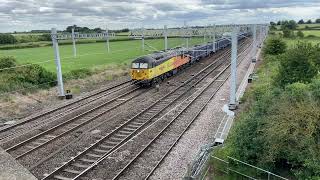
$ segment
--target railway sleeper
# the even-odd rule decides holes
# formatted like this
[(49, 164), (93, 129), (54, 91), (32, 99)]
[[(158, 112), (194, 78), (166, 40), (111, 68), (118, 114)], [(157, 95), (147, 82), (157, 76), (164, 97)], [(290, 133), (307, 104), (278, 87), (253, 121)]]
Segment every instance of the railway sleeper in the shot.
[(109, 141), (111, 140), (108, 141), (104, 144), (108, 144), (111, 145), (111, 146), (119, 144), (118, 143), (118, 141)]
[(87, 168), (91, 165), (89, 164), (84, 164), (78, 163), (74, 163), (71, 165), (79, 168)]
[(133, 124), (129, 124), (128, 126), (129, 128), (133, 128), (134, 130), (140, 127), (140, 126), (135, 125)]
[(113, 137), (112, 137), (109, 139), (116, 141), (114, 142), (119, 142), (123, 140), (123, 138)]
[(65, 177), (63, 176), (55, 175), (54, 177), (55, 179), (64, 180), (72, 180), (72, 178)]
[(97, 158), (99, 158), (103, 156), (101, 155), (91, 153), (87, 153), (86, 156)]
[(71, 169), (64, 169), (63, 171), (74, 174), (79, 174), (82, 172), (77, 170)]
[(119, 136), (123, 136), (121, 135), (126, 136), (132, 133), (133, 132), (129, 131), (120, 130), (118, 134)]
[[(112, 145), (107, 145), (101, 144), (98, 146), (108, 150), (112, 149), (114, 146)], [(117, 142), (117, 144), (118, 144), (118, 143)]]
[(126, 127), (122, 129), (131, 133), (137, 129), (135, 129), (127, 127)]
[(84, 158), (82, 158), (78, 160), (89, 163), (93, 163), (97, 161), (95, 160)]
[(104, 150), (96, 148), (92, 150), (99, 153), (107, 153), (109, 151), (105, 150)]
[[(114, 135), (114, 136), (122, 140), (122, 139), (126, 138), (129, 134), (121, 134), (120, 132)], [(131, 134), (131, 133), (130, 132), (130, 134)]]

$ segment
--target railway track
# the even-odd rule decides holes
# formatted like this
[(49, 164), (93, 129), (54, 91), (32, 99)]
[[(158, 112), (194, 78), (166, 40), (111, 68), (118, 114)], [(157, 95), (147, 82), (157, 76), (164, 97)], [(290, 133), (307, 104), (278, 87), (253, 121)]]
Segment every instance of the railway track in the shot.
[(92, 144), (83, 151), (78, 153), (79, 154), (66, 162), (51, 173), (46, 175), (45, 179), (76, 179), (80, 177), (86, 173), (91, 169), (103, 159), (119, 147), (130, 140), (132, 137), (140, 132), (149, 124), (157, 118), (154, 118), (161, 113), (168, 107), (173, 104), (181, 97), (192, 90), (205, 78), (211, 74), (219, 67), (223, 64), (223, 59), (230, 57), (230, 50), (228, 50), (228, 53), (226, 53), (216, 61), (212, 63), (192, 77), (170, 92), (149, 106), (133, 117), (127, 120), (122, 124), (107, 135), (101, 138)]
[[(187, 99), (173, 110), (171, 110), (175, 113), (169, 113), (162, 117), (164, 121), (153, 126), (153, 131), (148, 131), (154, 133), (153, 139), (148, 142), (142, 141), (143, 143), (137, 145), (143, 148), (113, 177), (112, 178), (113, 180), (118, 179), (149, 179), (153, 173), (156, 169), (170, 152), (184, 134), (192, 124), (199, 116), (208, 104), (213, 98), (221, 87), (226, 81), (230, 75), (229, 71), (226, 77), (222, 77), (229, 68), (231, 64), (229, 63), (228, 65), (222, 68), (218, 75), (216, 75), (214, 79), (204, 87), (198, 91), (194, 93), (194, 96)], [(188, 108), (192, 108), (192, 106), (198, 108), (198, 111), (193, 113), (190, 117), (190, 113), (187, 112)], [(247, 51), (249, 49), (246, 49), (238, 56), (244, 58), (243, 56)], [(216, 80), (220, 77), (219, 81)], [(242, 62), (238, 62), (239, 65)], [(157, 129), (161, 129), (160, 131)], [(126, 149), (126, 147), (122, 147)]]
[(122, 89), (132, 87), (134, 83), (131, 79), (120, 83), (114, 86), (103, 89), (92, 93), (82, 98), (64, 104), (58, 107), (53, 108), (40, 113), (29, 117), (15, 124), (10, 125), (4, 127), (0, 129), (0, 141), (4, 141), (10, 139), (25, 133), (28, 130), (41, 127), (47, 123), (54, 121), (58, 118), (63, 116), (73, 111), (89, 104), (95, 101), (108, 96)]
[(75, 116), (66, 119), (60, 123), (44, 131), (18, 143), (10, 146), (4, 150), (10, 153), (14, 158), (19, 159), (42, 147), (47, 144), (51, 143), (56, 140), (66, 135), (67, 134), (72, 132), (89, 123), (91, 123), (98, 118), (125, 103), (140, 95), (145, 92), (145, 90), (137, 91), (140, 87), (136, 87), (131, 90), (126, 92), (98, 105), (91, 108)]

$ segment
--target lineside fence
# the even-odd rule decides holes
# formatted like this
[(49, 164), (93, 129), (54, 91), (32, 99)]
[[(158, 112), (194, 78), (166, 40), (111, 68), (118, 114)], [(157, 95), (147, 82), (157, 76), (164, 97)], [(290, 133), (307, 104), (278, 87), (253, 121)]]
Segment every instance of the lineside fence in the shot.
[(188, 170), (184, 178), (186, 180), (200, 180), (208, 178), (211, 179), (219, 179), (238, 180), (242, 179), (261, 180), (288, 180), (288, 179), (276, 174), (258, 167), (228, 156), (226, 160), (220, 158), (209, 154), (219, 145), (217, 144), (208, 144), (210, 145), (203, 146), (193, 162), (191, 166), (188, 167)]
[(218, 177), (228, 177), (228, 179), (236, 179), (234, 180), (243, 179), (250, 179), (254, 180), (258, 179), (269, 180), (287, 180), (287, 178), (282, 177), (278, 175), (247, 163), (228, 156), (226, 161), (215, 156), (211, 156), (211, 162), (212, 166), (208, 170), (206, 175), (209, 176), (211, 172), (214, 177), (220, 178)]

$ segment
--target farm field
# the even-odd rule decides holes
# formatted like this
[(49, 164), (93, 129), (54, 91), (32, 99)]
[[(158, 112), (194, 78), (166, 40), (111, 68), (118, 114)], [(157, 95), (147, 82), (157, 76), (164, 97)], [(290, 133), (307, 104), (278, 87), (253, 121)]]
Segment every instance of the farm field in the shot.
[[(135, 58), (139, 56), (147, 54), (164, 49), (164, 39), (150, 39), (145, 41), (145, 50), (146, 51), (142, 52), (141, 47), (141, 40), (110, 42), (110, 51), (108, 54), (105, 43), (77, 44), (77, 57), (74, 59), (73, 54), (72, 45), (67, 45), (59, 46), (63, 74), (75, 69), (86, 68), (90, 68), (98, 66), (113, 64), (122, 64), (131, 62)], [(41, 65), (50, 71), (55, 72), (54, 53), (53, 49), (50, 45), (46, 47), (32, 48), (23, 49), (5, 50), (0, 50), (0, 56), (14, 56), (17, 60), (18, 64), (24, 64), (33, 63)], [(177, 38), (168, 38), (168, 44), (170, 48), (183, 45), (185, 39)], [(192, 45), (199, 44), (203, 42), (203, 38), (193, 38), (189, 40), (189, 44)]]

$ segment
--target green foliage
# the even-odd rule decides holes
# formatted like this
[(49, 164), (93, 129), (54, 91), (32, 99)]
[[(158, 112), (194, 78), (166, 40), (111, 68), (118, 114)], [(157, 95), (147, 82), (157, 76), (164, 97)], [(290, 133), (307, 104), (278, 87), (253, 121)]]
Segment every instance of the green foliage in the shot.
[(302, 19), (298, 21), (298, 24), (304, 24), (305, 23), (303, 19)]
[(81, 68), (83, 69), (78, 69), (72, 70), (65, 76), (69, 79), (77, 79), (84, 78), (90, 75), (92, 75), (92, 71), (89, 70), (89, 69)]
[[(45, 88), (50, 87), (55, 85), (56, 76), (51, 72), (47, 71), (46, 69), (39, 65), (29, 65), (31, 66), (27, 66), (6, 70), (2, 70), (0, 74), (0, 92), (6, 92), (19, 90), (23, 89), (24, 90), (20, 92), (25, 92), (38, 88)], [(16, 60), (12, 57), (5, 57), (0, 59), (0, 66), (4, 68), (13, 67), (17, 66), (16, 65)]]
[[(282, 170), (290, 170), (296, 179), (320, 179), (320, 80), (320, 76), (310, 75), (313, 74), (315, 61), (314, 57), (318, 57), (314, 52), (319, 50), (319, 47), (304, 43), (299, 43), (284, 54), (275, 56), (274, 55), (264, 54), (264, 61), (258, 72), (259, 79), (245, 95), (246, 99), (245, 104), (250, 104), (236, 119), (224, 148), (224, 153), (218, 152), (226, 156), (231, 156), (273, 172), (279, 173)], [(278, 77), (281, 71), (283, 77), (290, 80), (292, 76), (294, 77), (291, 83), (285, 83), (282, 89), (272, 83), (274, 76)], [(306, 81), (305, 77), (308, 77)]]
[(265, 53), (268, 54), (273, 55), (277, 55), (281, 54), (285, 52), (287, 47), (286, 43), (281, 39), (277, 38), (272, 38), (267, 41), (266, 46), (264, 50)]
[(313, 52), (313, 48), (311, 44), (303, 43), (298, 43), (295, 47), (289, 50), (282, 56), (281, 61), (279, 68), (279, 72), (276, 79), (276, 84), (277, 84), (282, 87), (284, 87), (288, 84), (299, 82), (305, 83), (309, 82), (313, 79), (312, 78), (316, 76), (318, 72), (315, 65), (312, 63), (312, 59), (311, 59)]
[(51, 34), (42, 34), (39, 38), (40, 41), (51, 41), (52, 39), (51, 38)]
[(303, 38), (304, 37), (304, 33), (300, 30), (297, 32), (297, 36), (300, 38)]
[(294, 20), (289, 20), (291, 21), (283, 21), (281, 24), (281, 29), (283, 30), (287, 29), (291, 30), (295, 30), (296, 29), (298, 25), (297, 24)]
[(14, 67), (16, 66), (16, 61), (13, 57), (9, 56), (7, 57), (1, 57), (0, 60), (0, 69), (2, 69)]
[(288, 29), (284, 29), (283, 32), (283, 37), (286, 38), (293, 38), (294, 36), (294, 32), (292, 30)]
[(17, 42), (16, 38), (12, 35), (8, 34), (0, 34), (0, 45), (5, 44), (13, 44)]

